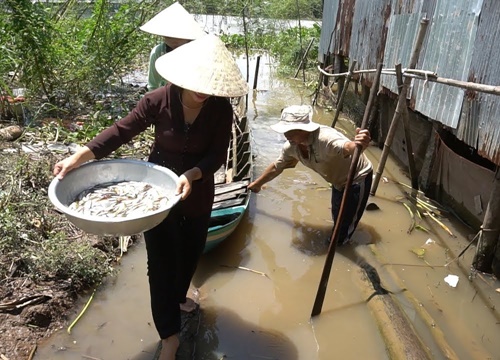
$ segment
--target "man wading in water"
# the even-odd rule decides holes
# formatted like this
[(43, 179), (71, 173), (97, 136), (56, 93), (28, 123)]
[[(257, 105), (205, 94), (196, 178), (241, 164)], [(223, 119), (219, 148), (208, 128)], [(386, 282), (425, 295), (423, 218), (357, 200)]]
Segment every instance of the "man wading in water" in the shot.
[[(278, 133), (283, 133), (288, 141), (284, 145), (280, 156), (264, 170), (263, 174), (247, 187), (254, 192), (258, 193), (264, 184), (279, 176), (285, 169), (294, 168), (299, 162), (316, 172), (332, 185), (331, 210), (334, 223), (338, 216), (343, 195), (343, 191), (356, 145), (360, 145), (364, 151), (371, 141), (369, 131), (357, 129), (355, 139), (351, 141), (341, 133), (330, 127), (312, 122), (312, 107), (308, 105), (293, 105), (283, 109), (280, 121), (270, 127)], [(365, 155), (361, 154), (344, 212), (338, 240), (339, 246), (348, 242), (354, 232), (366, 206), (372, 181), (372, 165)]]

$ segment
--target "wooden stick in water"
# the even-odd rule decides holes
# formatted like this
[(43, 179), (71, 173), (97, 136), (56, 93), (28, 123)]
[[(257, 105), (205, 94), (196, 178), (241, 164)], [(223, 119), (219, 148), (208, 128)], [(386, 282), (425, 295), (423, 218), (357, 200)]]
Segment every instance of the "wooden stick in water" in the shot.
[[(351, 160), (351, 165), (349, 170), (347, 180), (344, 189), (342, 200), (337, 218), (335, 222), (334, 228), (321, 278), (312, 311), (311, 316), (315, 316), (321, 313), (321, 311), (332, 266), (335, 253), (337, 240), (340, 232), (340, 226), (342, 222), (346, 200), (350, 192), (350, 188), (353, 182), (355, 172), (357, 168), (359, 158), (361, 154), (361, 146), (357, 145)], [(361, 126), (361, 130), (367, 127), (371, 109), (373, 103), (378, 90), (382, 68), (382, 63), (380, 63), (371, 90)]]

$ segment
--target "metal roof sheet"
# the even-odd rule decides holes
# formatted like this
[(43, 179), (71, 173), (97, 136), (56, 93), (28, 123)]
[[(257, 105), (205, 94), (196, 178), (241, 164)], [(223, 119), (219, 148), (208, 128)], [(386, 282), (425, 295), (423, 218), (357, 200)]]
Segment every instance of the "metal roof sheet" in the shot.
[(325, 0), (323, 6), (322, 28), (318, 52), (318, 61), (323, 63), (323, 57), (328, 54), (332, 52), (331, 46), (333, 32), (337, 21), (337, 13), (339, 5), (339, 0)]
[[(332, 53), (344, 55), (358, 61), (357, 69), (374, 69), (379, 61), (383, 60), (385, 67), (391, 67), (400, 62), (403, 68), (407, 67), (421, 18), (426, 15), (430, 20), (417, 68), (436, 72), (440, 77), (492, 85), (500, 85), (500, 1), (493, 0), (325, 0), (324, 8), (329, 10), (328, 18), (324, 18), (323, 25), (328, 27), (328, 34), (322, 33), (322, 41), (329, 43), (333, 33)], [(410, 95), (410, 105), (418, 112), (455, 130), (456, 137), (477, 149), (480, 154), (500, 165), (500, 96), (490, 95), (432, 82), (413, 80)], [(383, 86), (397, 94), (395, 78), (385, 74), (381, 80)], [(351, 26), (348, 20), (349, 7), (354, 4)], [(343, 32), (338, 31), (341, 23)], [(349, 39), (349, 46), (344, 46)]]
[[(463, 114), (458, 127), (456, 135), (459, 139), (476, 148), (481, 155), (500, 165), (500, 96), (492, 95), (479, 92), (466, 91)], [(500, 3), (496, 0), (483, 0), (474, 45), (471, 56), (471, 61), (467, 81), (490, 85), (500, 85)]]
[[(383, 61), (383, 53), (387, 31), (387, 24), (390, 14), (390, 4), (391, 0), (379, 0), (377, 1), (356, 1), (354, 8), (353, 25), (351, 36), (349, 54), (346, 54), (352, 59), (357, 60), (357, 67), (360, 69), (371, 69), (376, 68), (378, 62)], [(373, 74), (368, 77), (373, 77)]]

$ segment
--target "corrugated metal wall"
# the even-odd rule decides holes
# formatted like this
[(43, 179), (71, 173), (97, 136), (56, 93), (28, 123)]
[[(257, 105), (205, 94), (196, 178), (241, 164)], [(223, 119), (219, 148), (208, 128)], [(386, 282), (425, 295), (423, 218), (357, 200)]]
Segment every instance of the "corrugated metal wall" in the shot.
[[(425, 54), (419, 60), (418, 68), (436, 72), (441, 77), (466, 81), (470, 65), (472, 50), (474, 44), (479, 13), (462, 10), (468, 6), (464, 3), (477, 2), (469, 0), (453, 0), (456, 6), (463, 2), (464, 7), (460, 9), (455, 8), (443, 11), (437, 9), (427, 29), (427, 38), (425, 44)], [(465, 90), (436, 83), (417, 81), (415, 85), (415, 110), (432, 119), (439, 121), (445, 125), (454, 129), (457, 127), (460, 117)]]
[(326, 0), (323, 5), (323, 9), (322, 28), (320, 41), (318, 51), (318, 61), (323, 63), (323, 59), (327, 54), (332, 53), (331, 45), (332, 37), (332, 33), (337, 22), (337, 13), (339, 5), (339, 0), (332, 0), (330, 1)]
[[(383, 61), (385, 67), (391, 67), (400, 62), (404, 69), (408, 64), (420, 21), (426, 15), (430, 20), (417, 68), (434, 71), (441, 77), (493, 85), (500, 85), (500, 0), (324, 0), (324, 8), (329, 11), (330, 17), (323, 19), (322, 43), (330, 41), (333, 32), (333, 43), (330, 52), (358, 60), (358, 69), (374, 69), (379, 61)], [(465, 90), (440, 84), (415, 80), (412, 85), (410, 103), (414, 110), (455, 130), (457, 138), (477, 149), (481, 155), (500, 165), (500, 97)], [(383, 86), (396, 93), (395, 79), (391, 76), (383, 76), (381, 81)], [(327, 47), (323, 45), (319, 50), (321, 61)], [(351, 13), (352, 21), (348, 20)]]
[[(353, 27), (351, 35), (350, 48), (349, 54), (346, 54), (349, 58), (357, 60), (357, 67), (360, 69), (371, 69), (376, 68), (377, 64), (383, 60), (383, 54), (387, 32), (391, 6), (391, 0), (379, 0), (375, 1), (356, 1), (354, 6)], [(374, 75), (367, 76), (370, 82)]]
[[(467, 91), (464, 102), (464, 111), (457, 130), (457, 137), (477, 149), (481, 155), (492, 160), (495, 164), (500, 165), (500, 96), (491, 95), (478, 92)], [(481, 11), (467, 80), (483, 84), (494, 85), (500, 84), (500, 2), (496, 0), (484, 0)]]

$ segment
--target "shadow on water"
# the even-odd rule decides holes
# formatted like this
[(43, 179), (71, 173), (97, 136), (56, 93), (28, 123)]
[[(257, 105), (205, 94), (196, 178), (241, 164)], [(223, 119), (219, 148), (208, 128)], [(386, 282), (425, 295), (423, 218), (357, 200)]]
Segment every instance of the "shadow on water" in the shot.
[[(227, 309), (215, 307), (200, 308), (200, 325), (196, 342), (194, 358), (198, 360), (241, 359), (267, 359), (294, 360), (298, 359), (298, 352), (296, 346), (283, 334), (274, 330), (265, 329), (244, 320), (236, 313)], [(153, 359), (158, 348), (160, 341), (154, 341), (143, 348), (140, 353), (132, 356), (130, 360), (149, 360)], [(222, 337), (224, 342), (219, 341), (222, 327), (224, 333)]]
[[(300, 222), (295, 221), (289, 217), (282, 216), (274, 212), (270, 212), (263, 209), (258, 209), (257, 212), (262, 215), (272, 218), (276, 222), (281, 222), (293, 228), (294, 235), (291, 239), (291, 245), (299, 251), (309, 256), (319, 256), (327, 254), (333, 229), (333, 225), (329, 223), (328, 224), (320, 225), (303, 220)], [(373, 226), (360, 222), (351, 240), (351, 244), (339, 247), (344, 248), (362, 245), (375, 244), (381, 242), (381, 237), (377, 232)]]
[[(195, 356), (200, 360), (216, 360), (224, 358), (243, 359), (257, 358), (264, 359), (274, 359), (293, 360), (298, 359), (298, 352), (296, 346), (283, 334), (277, 331), (263, 328), (249, 322), (245, 321), (236, 313), (227, 309), (221, 308), (207, 308), (202, 310), (202, 318), (201, 325), (197, 339), (197, 348), (204, 348), (202, 356)], [(220, 337), (221, 329), (225, 332)], [(220, 343), (222, 337), (225, 343)]]
[(192, 280), (193, 287), (198, 288), (205, 284), (209, 278), (216, 274), (234, 271), (233, 267), (237, 267), (250, 256), (246, 247), (251, 240), (248, 234), (248, 212), (246, 212), (243, 217), (241, 222), (232, 234), (220, 244), (209, 252), (203, 255), (198, 264), (196, 272)]

